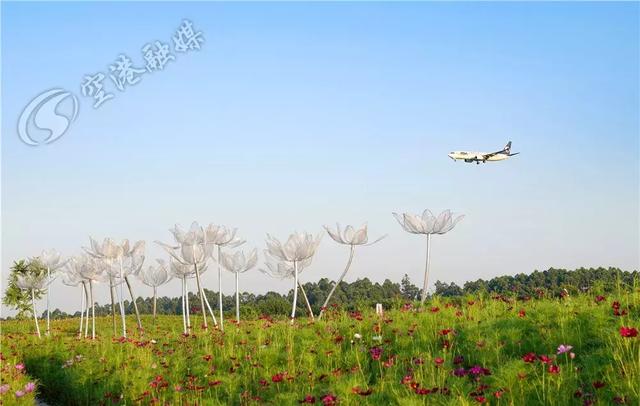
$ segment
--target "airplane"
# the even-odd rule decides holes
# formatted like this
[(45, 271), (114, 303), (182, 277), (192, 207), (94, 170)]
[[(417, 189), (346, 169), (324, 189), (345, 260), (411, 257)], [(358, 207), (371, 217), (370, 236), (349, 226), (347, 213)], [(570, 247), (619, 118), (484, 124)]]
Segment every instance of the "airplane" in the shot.
[(451, 159), (455, 161), (460, 160), (465, 160), (463, 161), (469, 163), (476, 162), (478, 165), (480, 162), (485, 163), (488, 161), (499, 161), (504, 160), (512, 156), (519, 154), (519, 152), (511, 153), (511, 146), (512, 142), (510, 140), (502, 150), (490, 153), (482, 152), (458, 151), (454, 151), (448, 154)]

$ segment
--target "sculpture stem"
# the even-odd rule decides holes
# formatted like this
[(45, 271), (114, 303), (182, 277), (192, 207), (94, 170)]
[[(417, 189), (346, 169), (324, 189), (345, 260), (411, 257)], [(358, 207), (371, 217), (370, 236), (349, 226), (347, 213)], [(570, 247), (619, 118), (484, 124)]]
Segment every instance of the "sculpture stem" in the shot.
[(235, 283), (236, 293), (235, 297), (236, 301), (236, 320), (238, 324), (240, 321), (240, 310), (239, 289), (239, 272), (235, 272)]
[(84, 337), (87, 338), (88, 336), (89, 316), (89, 303), (90, 299), (89, 296), (89, 292), (86, 286), (86, 282), (83, 282), (83, 284), (85, 292), (85, 308), (86, 312), (85, 317)]
[(153, 318), (154, 324), (155, 326), (156, 318), (157, 300), (157, 289), (154, 285), (153, 290)]
[(85, 303), (84, 305), (85, 297), (85, 290), (84, 283), (82, 283), (81, 289), (81, 310), (80, 325), (79, 329), (78, 338), (82, 338), (83, 322), (84, 309)]
[[(125, 318), (124, 299), (123, 285), (124, 281), (124, 275), (122, 258), (121, 256), (119, 260), (120, 272), (120, 288), (119, 297), (121, 317), (122, 321), (122, 325), (123, 337), (125, 338), (127, 337), (126, 332), (126, 322)], [(91, 288), (91, 282), (90, 285)]]
[(36, 329), (37, 334), (38, 338), (42, 338), (41, 337), (39, 326), (36, 309), (35, 302), (35, 289), (31, 289), (32, 303), (32, 310), (34, 318)]
[(50, 287), (51, 281), (50, 268), (51, 267), (47, 266), (47, 283), (46, 297), (47, 313), (46, 330), (45, 335), (49, 337), (50, 331)]
[(343, 272), (336, 283), (332, 288), (325, 301), (321, 308), (320, 315), (319, 313), (318, 319), (321, 319), (326, 309), (331, 298), (338, 286), (342, 281), (346, 275), (349, 270), (354, 256), (355, 250), (355, 246), (351, 244), (350, 249), (350, 253), (348, 261), (346, 266)]
[(424, 303), (427, 297), (428, 280), (429, 276), (430, 262), (430, 258), (431, 246), (430, 242), (431, 238), (431, 234), (427, 234), (427, 249), (425, 269), (425, 274), (422, 295), (421, 300), (421, 304), (425, 304)]
[(220, 327), (221, 331), (224, 331), (223, 310), (223, 296), (222, 289), (221, 266), (221, 246), (217, 244), (218, 253), (217, 257), (218, 261), (218, 279), (219, 301), (219, 307)]
[(139, 330), (143, 330), (143, 328), (141, 322), (140, 314), (138, 308), (136, 298), (133, 292), (132, 287), (128, 278), (128, 276), (125, 276), (125, 281), (126, 283), (133, 303), (136, 316), (138, 328)]
[(113, 277), (109, 276), (110, 291), (111, 307), (112, 324), (113, 330), (113, 334), (115, 337), (116, 333), (116, 325), (115, 306), (115, 302), (114, 298), (115, 294), (114, 290)]
[(95, 338), (95, 302), (93, 296), (92, 281), (90, 280), (89, 282), (90, 294), (92, 313), (92, 340), (96, 339)]
[(315, 317), (314, 316), (313, 311), (310, 304), (305, 291), (302, 284), (299, 282), (298, 281), (298, 285), (300, 289), (306, 304), (307, 308), (307, 309), (312, 320), (313, 321), (315, 321)]
[(291, 325), (295, 324), (294, 323), (296, 310), (297, 301), (298, 281), (298, 272), (297, 261), (293, 261), (294, 271), (294, 286), (293, 301), (292, 306), (291, 321)]
[(185, 279), (185, 287), (186, 307), (186, 312), (187, 334), (191, 334), (190, 313), (189, 297), (189, 293), (187, 279)]
[(182, 292), (181, 290), (182, 296), (181, 300), (182, 304), (182, 309), (183, 329), (183, 333), (185, 334), (187, 333), (186, 314), (185, 292), (185, 278), (183, 275), (182, 282)]

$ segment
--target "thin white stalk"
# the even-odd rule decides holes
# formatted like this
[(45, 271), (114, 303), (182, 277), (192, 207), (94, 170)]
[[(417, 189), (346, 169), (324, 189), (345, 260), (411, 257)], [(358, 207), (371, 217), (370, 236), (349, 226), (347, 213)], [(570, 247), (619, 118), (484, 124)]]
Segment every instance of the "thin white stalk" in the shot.
[(112, 324), (113, 330), (113, 334), (115, 337), (117, 328), (116, 326), (115, 305), (115, 299), (114, 301), (115, 294), (114, 289), (113, 278), (110, 274), (109, 279), (110, 290), (111, 308)]
[(143, 329), (141, 321), (140, 315), (137, 304), (135, 295), (134, 295), (132, 287), (127, 276), (124, 277), (126, 283), (133, 303), (137, 321), (137, 324), (140, 331), (144, 330)]
[(85, 303), (84, 305), (85, 299), (85, 293), (84, 282), (81, 287), (81, 313), (79, 330), (78, 334), (78, 338), (82, 338), (83, 322), (84, 309)]
[(185, 288), (186, 306), (186, 310), (187, 330), (187, 334), (191, 334), (190, 312), (189, 297), (189, 291), (188, 286), (187, 279), (185, 279)]
[(182, 281), (182, 291), (181, 289), (182, 296), (181, 300), (182, 304), (182, 309), (183, 329), (183, 334), (187, 334), (186, 314), (185, 293), (185, 277), (183, 277), (181, 283)]
[(47, 266), (47, 279), (48, 283), (46, 293), (47, 316), (46, 325), (46, 330), (45, 335), (48, 336), (50, 335), (50, 289), (51, 281), (50, 268), (51, 267)]
[(348, 272), (350, 268), (354, 256), (355, 250), (355, 246), (351, 244), (350, 249), (350, 253), (348, 261), (346, 266), (343, 272), (336, 283), (335, 283), (322, 306), (319, 314), (318, 319), (321, 319), (324, 313), (333, 294)]
[(154, 286), (153, 289), (153, 315), (154, 325), (156, 320), (157, 301), (157, 287)]
[(195, 253), (195, 246), (192, 246), (192, 249), (194, 261), (194, 266), (196, 278), (198, 293), (199, 298), (201, 303), (201, 310), (203, 317), (204, 324), (203, 325), (205, 329), (208, 329), (207, 318), (205, 306), (204, 301), (204, 295), (200, 279), (200, 275), (197, 264)]
[(120, 293), (119, 297), (122, 325), (123, 337), (125, 338), (127, 337), (126, 326), (125, 314), (124, 303), (124, 294), (123, 289), (124, 279), (124, 275), (122, 258), (121, 256), (119, 260), (120, 270)]
[(206, 294), (204, 294), (204, 290), (203, 289), (203, 293), (205, 304), (213, 320), (214, 326), (218, 326), (217, 320), (210, 304), (207, 298)]
[(428, 280), (429, 276), (430, 262), (430, 258), (431, 246), (430, 242), (431, 238), (431, 234), (427, 234), (427, 250), (425, 268), (425, 274), (422, 295), (421, 300), (421, 304), (425, 304), (424, 303), (427, 297)]
[(86, 282), (83, 282), (83, 286), (85, 290), (85, 311), (86, 309), (85, 318), (85, 330), (84, 337), (87, 338), (88, 336), (89, 316), (89, 301), (90, 301), (88, 288), (87, 290), (86, 286)]
[(294, 324), (296, 309), (297, 302), (298, 282), (298, 272), (297, 261), (293, 261), (294, 271), (294, 290), (292, 307), (291, 318), (291, 322), (292, 326)]
[(220, 327), (221, 331), (224, 331), (223, 308), (223, 297), (222, 288), (221, 265), (221, 246), (219, 245), (217, 246), (218, 252), (217, 258), (218, 260), (218, 279), (219, 301), (219, 307)]
[(240, 320), (240, 310), (239, 289), (239, 272), (235, 272), (235, 283), (236, 293), (235, 297), (236, 301), (236, 320), (239, 324)]
[(312, 320), (313, 321), (315, 321), (315, 317), (314, 316), (313, 311), (310, 304), (305, 291), (301, 283), (299, 282), (298, 281), (298, 285), (300, 289), (306, 304), (307, 308), (307, 309)]
[(42, 338), (41, 337), (39, 326), (36, 309), (35, 300), (35, 290), (31, 288), (32, 304), (32, 310), (34, 318), (36, 329), (37, 334), (38, 338)]
[(93, 294), (92, 283), (91, 279), (89, 282), (90, 294), (91, 301), (92, 317), (92, 340), (96, 339), (95, 338), (95, 304)]

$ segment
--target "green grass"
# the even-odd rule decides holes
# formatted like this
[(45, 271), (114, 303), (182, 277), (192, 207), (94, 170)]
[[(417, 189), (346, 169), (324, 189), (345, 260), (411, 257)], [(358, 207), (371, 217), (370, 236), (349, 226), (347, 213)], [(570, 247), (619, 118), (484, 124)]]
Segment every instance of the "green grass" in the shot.
[[(640, 405), (640, 337), (623, 338), (619, 332), (621, 326), (640, 328), (640, 292), (618, 294), (598, 303), (592, 295), (509, 303), (495, 298), (479, 297), (452, 302), (436, 297), (421, 310), (389, 310), (382, 319), (367, 308), (360, 316), (337, 310), (320, 322), (312, 323), (300, 318), (292, 328), (286, 320), (252, 320), (236, 325), (226, 321), (224, 332), (194, 328), (193, 336), (183, 337), (181, 316), (160, 316), (155, 327), (150, 316), (144, 317), (145, 334), (133, 333), (135, 319), (127, 319), (133, 336), (122, 342), (112, 334), (110, 317), (97, 319), (98, 339), (76, 339), (79, 319), (54, 320), (52, 337), (36, 338), (32, 321), (9, 321), (2, 324), (2, 380), (12, 387), (1, 397), (3, 405), (32, 403), (34, 392), (17, 399), (14, 392), (30, 381), (36, 382), (38, 397), (53, 405), (146, 404), (209, 404), (213, 405), (250, 404), (290, 405), (313, 397), (318, 405), (328, 393), (336, 397), (340, 405), (464, 405), (485, 402), (497, 405), (517, 405), (610, 404), (620, 403)], [(530, 352), (552, 358), (549, 365), (538, 360), (527, 364), (522, 356)], [(555, 355), (559, 344), (573, 345), (574, 359), (567, 354)], [(615, 317), (611, 302), (618, 301), (627, 314)], [(383, 349), (379, 360), (373, 359), (371, 349), (377, 347)], [(467, 374), (455, 377), (453, 371), (463, 367)], [(26, 370), (21, 373), (14, 368), (17, 363), (24, 363)], [(192, 316), (193, 325), (201, 323), (201, 315)], [(560, 367), (558, 373), (548, 372), (551, 365)], [(477, 365), (477, 375), (468, 372)]]

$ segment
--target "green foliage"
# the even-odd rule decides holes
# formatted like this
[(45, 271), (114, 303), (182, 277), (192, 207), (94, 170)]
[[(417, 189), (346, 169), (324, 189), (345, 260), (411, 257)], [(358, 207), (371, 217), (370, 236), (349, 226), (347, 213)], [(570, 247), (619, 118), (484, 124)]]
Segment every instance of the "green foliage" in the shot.
[[(52, 324), (54, 336), (38, 340), (29, 321), (5, 321), (0, 345), (11, 350), (3, 371), (15, 374), (14, 364), (24, 362), (26, 370), (11, 390), (1, 397), (4, 405), (33, 404), (33, 396), (17, 399), (13, 393), (29, 379), (37, 382), (38, 397), (51, 405), (125, 404), (292, 405), (313, 397), (318, 405), (330, 394), (336, 396), (340, 405), (519, 405), (640, 404), (640, 337), (622, 337), (621, 326), (640, 328), (640, 290), (615, 292), (602, 298), (598, 292), (579, 293), (561, 298), (511, 298), (496, 294), (446, 298), (433, 296), (422, 309), (416, 305), (387, 310), (381, 319), (369, 306), (353, 312), (331, 309), (321, 321), (313, 323), (302, 317), (291, 327), (286, 317), (248, 319), (240, 324), (226, 323), (225, 331), (194, 329), (192, 336), (183, 336), (180, 316), (160, 316), (154, 326), (150, 316), (143, 316), (144, 332), (134, 331), (135, 317), (128, 317), (131, 334), (126, 341), (113, 336), (110, 317), (97, 318), (98, 339), (77, 339), (78, 319), (55, 320)], [(283, 296), (268, 294), (252, 300), (277, 306), (287, 304)], [(559, 344), (572, 345), (570, 352), (556, 354)], [(378, 300), (385, 284), (367, 295)], [(360, 281), (358, 289), (373, 288), (371, 282)], [(530, 363), (522, 358), (528, 353), (536, 354)], [(388, 284), (386, 294), (394, 296), (394, 288)], [(373, 349), (380, 350), (379, 360), (372, 357)], [(200, 314), (191, 319), (199, 326)], [(453, 374), (462, 367), (463, 374)]]
[[(18, 275), (25, 275), (29, 274), (38, 275), (43, 275), (46, 271), (46, 267), (36, 258), (31, 259), (15, 261), (13, 265), (10, 269), (10, 274), (8, 280), (8, 284), (2, 300), (4, 305), (14, 308), (18, 311), (16, 317), (21, 318), (30, 317), (32, 312), (31, 303), (31, 292), (23, 291), (16, 286), (16, 282)], [(45, 290), (39, 290), (34, 292), (36, 300), (40, 299)]]

